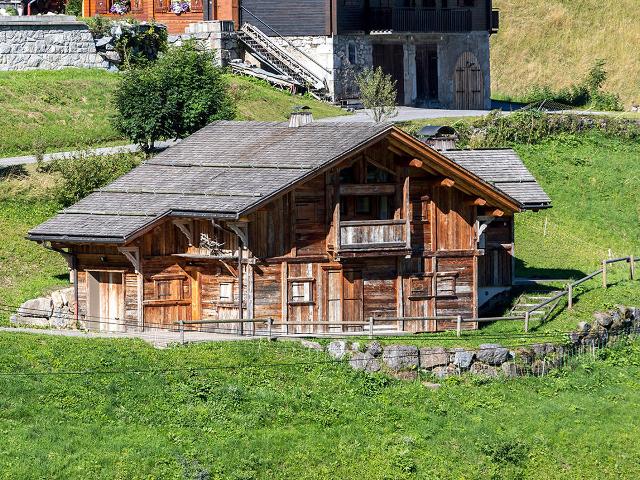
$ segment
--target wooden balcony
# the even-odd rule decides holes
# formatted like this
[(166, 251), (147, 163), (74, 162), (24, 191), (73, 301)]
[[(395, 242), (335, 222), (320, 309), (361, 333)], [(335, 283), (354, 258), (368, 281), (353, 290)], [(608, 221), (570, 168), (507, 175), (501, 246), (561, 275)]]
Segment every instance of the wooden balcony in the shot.
[(339, 243), (341, 252), (348, 251), (389, 250), (403, 250), (409, 248), (408, 230), (406, 220), (401, 219), (399, 220), (376, 220), (354, 221), (341, 221)]
[(472, 31), (472, 12), (468, 9), (446, 9), (442, 10), (419, 8), (371, 8), (369, 15), (369, 31), (413, 32), (426, 33), (467, 32)]

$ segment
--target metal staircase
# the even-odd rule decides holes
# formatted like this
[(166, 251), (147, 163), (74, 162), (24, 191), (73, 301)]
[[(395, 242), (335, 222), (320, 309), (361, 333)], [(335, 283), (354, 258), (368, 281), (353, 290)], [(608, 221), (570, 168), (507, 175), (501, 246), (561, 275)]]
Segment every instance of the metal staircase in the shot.
[(510, 312), (510, 316), (524, 316), (528, 310), (531, 319), (540, 320), (543, 324), (555, 309), (560, 301), (561, 298), (557, 298), (556, 300), (538, 308), (537, 307), (551, 299), (558, 294), (558, 291), (553, 291), (549, 292), (525, 293), (520, 296)]
[(248, 23), (244, 23), (238, 32), (238, 39), (262, 62), (281, 74), (289, 76), (298, 83), (305, 86), (310, 94), (319, 99), (323, 100), (327, 98), (329, 94), (329, 89), (325, 79), (320, 77), (311, 71), (300, 62), (280, 47), (267, 35), (254, 25)]

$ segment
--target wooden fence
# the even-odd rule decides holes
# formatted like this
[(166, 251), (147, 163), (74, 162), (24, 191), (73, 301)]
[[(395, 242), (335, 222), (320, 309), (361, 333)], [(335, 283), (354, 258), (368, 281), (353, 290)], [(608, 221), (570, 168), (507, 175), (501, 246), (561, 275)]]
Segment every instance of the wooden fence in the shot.
[[(457, 337), (461, 337), (464, 323), (491, 323), (501, 321), (524, 321), (524, 333), (529, 331), (530, 322), (532, 313), (566, 296), (568, 300), (567, 308), (572, 309), (575, 297), (574, 288), (601, 274), (603, 289), (608, 287), (608, 270), (610, 265), (623, 262), (629, 263), (629, 276), (631, 280), (635, 280), (635, 256), (631, 256), (602, 260), (600, 269), (580, 279), (566, 285), (564, 289), (551, 297), (528, 308), (523, 315), (513, 316), (474, 318), (464, 318), (460, 315), (454, 316), (410, 317), (369, 317), (367, 321), (327, 322), (277, 322), (272, 318), (230, 319), (216, 320), (182, 321), (174, 322), (179, 328), (182, 344), (185, 340), (185, 326), (208, 325), (238, 324), (237, 332), (224, 332), (242, 335), (254, 335), (258, 334), (272, 338), (276, 336), (333, 337), (359, 336), (368, 335), (370, 339), (376, 336), (396, 336), (400, 334), (412, 335), (417, 332), (410, 332), (405, 330), (406, 323), (417, 321), (455, 321)], [(362, 327), (362, 331), (356, 332), (294, 333), (282, 332), (275, 332), (274, 327), (288, 327), (290, 326), (321, 326), (341, 328), (346, 327)], [(396, 330), (374, 332), (375, 323), (387, 323), (396, 322)], [(259, 332), (256, 328), (256, 324), (263, 324), (267, 327)], [(244, 324), (251, 326), (245, 333)]]

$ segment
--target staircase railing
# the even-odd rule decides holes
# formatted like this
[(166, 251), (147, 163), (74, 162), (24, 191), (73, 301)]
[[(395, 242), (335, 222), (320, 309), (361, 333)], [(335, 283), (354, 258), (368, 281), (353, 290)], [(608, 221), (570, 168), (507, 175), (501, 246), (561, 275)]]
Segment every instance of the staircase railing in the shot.
[[(244, 6), (240, 6), (240, 9), (248, 14), (253, 18), (259, 23), (275, 34), (278, 38), (282, 39), (288, 45), (324, 71), (329, 74), (333, 73), (314, 59), (302, 50), (296, 46), (273, 27), (254, 14)], [(244, 24), (248, 22), (243, 22)], [(265, 35), (267, 38), (269, 37)]]

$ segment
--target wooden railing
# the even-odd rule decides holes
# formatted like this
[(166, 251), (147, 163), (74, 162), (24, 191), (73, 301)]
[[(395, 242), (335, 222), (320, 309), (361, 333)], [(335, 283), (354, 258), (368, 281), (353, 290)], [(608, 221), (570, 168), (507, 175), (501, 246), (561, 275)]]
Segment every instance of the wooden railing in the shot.
[(403, 247), (407, 245), (407, 222), (404, 220), (368, 220), (364, 221), (340, 221), (340, 240), (339, 244), (341, 249), (368, 249), (372, 248), (376, 249), (394, 247)]
[(369, 30), (373, 31), (386, 30), (397, 32), (467, 32), (472, 31), (472, 14), (470, 9), (447, 9), (441, 10), (421, 8), (371, 8), (369, 16)]
[[(264, 324), (262, 336), (272, 338), (276, 336), (297, 336), (332, 337), (359, 336), (368, 335), (371, 339), (375, 336), (397, 335), (401, 334), (412, 335), (419, 332), (406, 331), (405, 327), (408, 322), (442, 321), (455, 322), (457, 336), (461, 337), (464, 323), (491, 323), (501, 321), (524, 321), (524, 331), (528, 332), (531, 313), (568, 295), (568, 309), (573, 308), (574, 291), (575, 287), (601, 274), (603, 289), (608, 287), (607, 281), (608, 265), (624, 262), (629, 263), (629, 276), (631, 280), (635, 279), (635, 256), (629, 256), (612, 259), (606, 259), (602, 261), (602, 268), (586, 276), (567, 285), (564, 290), (544, 301), (529, 308), (524, 315), (518, 316), (471, 318), (465, 318), (461, 315), (453, 316), (407, 317), (375, 317), (371, 316), (366, 320), (335, 322), (318, 321), (296, 322), (277, 322), (272, 318), (250, 319), (231, 319), (188, 321), (179, 321), (174, 323), (179, 327), (182, 342), (185, 342), (185, 327), (193, 325), (207, 325), (238, 324), (237, 332), (224, 331), (219, 333), (258, 335), (256, 324)], [(288, 326), (320, 326), (341, 328), (348, 327), (361, 327), (362, 331), (354, 332), (308, 332), (297, 334), (288, 332)], [(395, 323), (397, 328), (381, 332), (375, 332), (375, 323)], [(274, 327), (286, 327), (284, 332), (274, 332)], [(250, 329), (245, 331), (244, 324), (250, 324)]]

